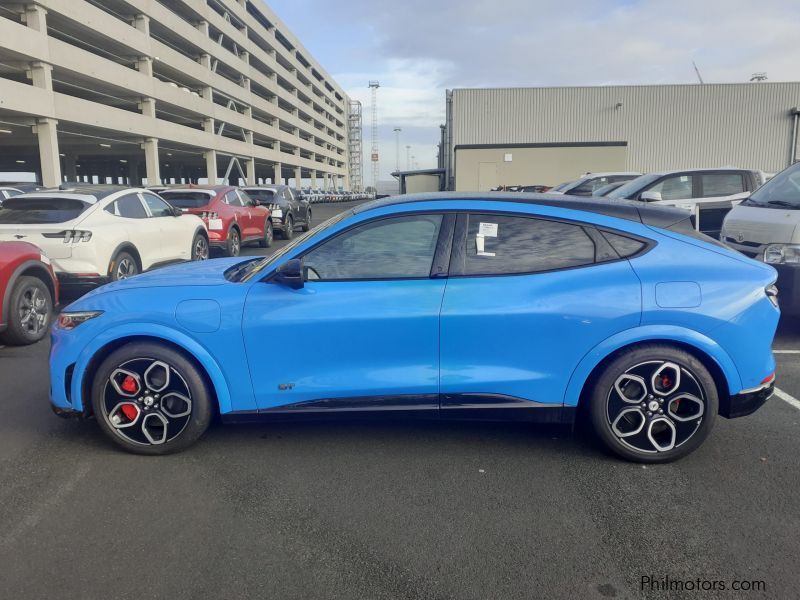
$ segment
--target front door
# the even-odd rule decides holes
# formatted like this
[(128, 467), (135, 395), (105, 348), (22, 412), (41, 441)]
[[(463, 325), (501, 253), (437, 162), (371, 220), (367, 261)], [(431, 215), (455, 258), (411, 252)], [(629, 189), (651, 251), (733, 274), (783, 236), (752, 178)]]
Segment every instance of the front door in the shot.
[(447, 280), (430, 277), (439, 242), (452, 233), (451, 218), (436, 213), (386, 217), (356, 225), (314, 247), (303, 256), (306, 279), (303, 289), (295, 289), (275, 283), (262, 282), (254, 285), (246, 301), (243, 322), (244, 337), (257, 402), (260, 410), (390, 410), (413, 409), (438, 410), (439, 374), (439, 312)]
[(441, 387), (443, 416), (482, 416), (479, 408), (495, 414), (497, 410), (561, 406), (572, 371), (586, 353), (614, 333), (639, 325), (641, 309), (640, 283), (628, 262), (618, 258), (594, 229), (563, 221), (524, 216), (495, 214), (460, 215), (454, 242), (455, 250), (441, 313)]

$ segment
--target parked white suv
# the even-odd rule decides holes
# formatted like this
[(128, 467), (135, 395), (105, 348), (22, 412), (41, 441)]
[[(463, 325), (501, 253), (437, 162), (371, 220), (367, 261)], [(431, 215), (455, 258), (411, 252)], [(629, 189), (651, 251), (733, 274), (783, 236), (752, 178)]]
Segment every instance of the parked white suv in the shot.
[(200, 218), (173, 208), (161, 198), (148, 190), (115, 186), (87, 186), (42, 191), (10, 197), (0, 208), (0, 241), (19, 240), (38, 245), (51, 260), (60, 284), (65, 291), (71, 287), (90, 288), (112, 281), (126, 278), (167, 263), (208, 258), (208, 235), (205, 225)]
[(721, 234), (721, 241), (748, 256), (775, 266), (779, 276), (777, 283), (781, 308), (784, 314), (800, 316), (800, 162), (775, 176), (730, 211), (724, 221)]
[(739, 203), (745, 194), (758, 188), (763, 182), (762, 174), (756, 171), (732, 168), (692, 169), (646, 174), (631, 181), (606, 195), (610, 199), (629, 199), (682, 208), (692, 212), (695, 226), (698, 230), (714, 238), (718, 238), (723, 220), (732, 207)]

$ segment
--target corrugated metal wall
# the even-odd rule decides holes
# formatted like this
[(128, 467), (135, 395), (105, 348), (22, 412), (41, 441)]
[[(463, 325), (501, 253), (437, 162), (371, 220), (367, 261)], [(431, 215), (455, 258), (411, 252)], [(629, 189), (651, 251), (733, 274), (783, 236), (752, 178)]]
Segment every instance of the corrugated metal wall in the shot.
[(764, 83), (686, 85), (495, 89), (458, 89), (453, 91), (452, 142), (454, 147), (467, 144), (500, 144), (625, 141), (629, 144), (627, 169), (641, 172), (698, 167), (736, 166), (776, 172), (789, 164), (793, 120), (789, 111), (800, 104), (800, 83)]

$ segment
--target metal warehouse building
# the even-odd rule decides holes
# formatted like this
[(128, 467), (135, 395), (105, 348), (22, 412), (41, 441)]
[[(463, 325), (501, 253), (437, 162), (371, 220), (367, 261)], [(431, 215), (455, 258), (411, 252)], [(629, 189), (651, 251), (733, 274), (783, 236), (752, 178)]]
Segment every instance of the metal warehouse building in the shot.
[(360, 145), (351, 146), (349, 121), (352, 109), (360, 128), (360, 105), (353, 102), (261, 0), (34, 0), (22, 3), (2, 0), (0, 4), (0, 172), (37, 172), (45, 185), (59, 184), (62, 180), (98, 179), (150, 184), (221, 178), (251, 183), (293, 180), (317, 187), (350, 186), (351, 165), (357, 187), (361, 168)]
[(589, 172), (614, 171), (646, 172), (675, 169), (732, 166), (775, 172), (797, 160), (798, 107), (800, 103), (800, 83), (759, 83), (739, 84), (671, 85), (503, 89), (456, 89), (447, 93), (447, 122), (443, 128), (440, 166), (445, 170), (448, 189), (485, 191), (501, 185), (554, 185)]

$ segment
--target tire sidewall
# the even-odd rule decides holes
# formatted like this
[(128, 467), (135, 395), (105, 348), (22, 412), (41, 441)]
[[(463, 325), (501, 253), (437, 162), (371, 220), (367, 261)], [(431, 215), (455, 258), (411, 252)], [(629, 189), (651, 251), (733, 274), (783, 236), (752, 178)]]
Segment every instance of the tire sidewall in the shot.
[(111, 263), (109, 271), (110, 271), (110, 281), (119, 281), (117, 274), (118, 266), (126, 257), (131, 260), (136, 270), (133, 276), (138, 275), (140, 271), (137, 261), (128, 251), (120, 251), (114, 258)]
[(274, 239), (274, 230), (272, 222), (269, 219), (265, 224), (264, 230), (263, 247), (268, 248), (272, 246)]
[[(241, 236), (236, 228), (232, 227), (229, 231), (226, 252), (229, 257), (235, 257), (241, 255)], [(239, 241), (238, 248), (238, 252), (234, 255), (234, 236), (237, 236)]]
[[(647, 344), (622, 353), (608, 364), (594, 383), (590, 397), (589, 414), (594, 431), (607, 448), (619, 456), (631, 461), (646, 463), (664, 463), (673, 461), (688, 455), (702, 445), (712, 430), (718, 412), (719, 402), (718, 392), (713, 378), (703, 364), (694, 356), (678, 348), (664, 345), (653, 345)], [(611, 430), (611, 426), (607, 422), (607, 410), (608, 394), (619, 376), (630, 368), (640, 363), (655, 360), (670, 361), (690, 370), (702, 387), (706, 398), (702, 422), (699, 428), (688, 441), (670, 451), (651, 454), (636, 451), (621, 443)]]
[(283, 235), (284, 239), (289, 240), (293, 238), (294, 234), (294, 221), (291, 212), (288, 216), (283, 229)]
[[(8, 329), (0, 336), (4, 342), (10, 345), (28, 345), (36, 343), (46, 336), (53, 319), (54, 310), (52, 294), (46, 284), (36, 277), (26, 276), (20, 276), (15, 283), (9, 299)], [(25, 292), (32, 288), (38, 288), (46, 300), (47, 315), (45, 323), (40, 335), (36, 336), (29, 335), (22, 326), (19, 314), (19, 305)]]
[[(191, 261), (196, 261), (207, 260), (210, 256), (210, 247), (207, 239), (204, 235), (200, 233), (196, 233), (192, 240), (191, 251)], [(206, 255), (205, 259), (198, 258), (195, 253), (197, 243), (201, 237), (206, 239)]]
[[(211, 396), (206, 383), (197, 366), (183, 354), (171, 348), (148, 342), (141, 342), (128, 344), (111, 353), (95, 372), (91, 387), (91, 402), (93, 413), (103, 433), (119, 446), (130, 452), (145, 455), (158, 455), (169, 454), (181, 451), (195, 443), (206, 431), (213, 415)], [(175, 438), (160, 445), (139, 445), (123, 438), (109, 423), (104, 409), (104, 393), (106, 383), (115, 369), (124, 363), (133, 359), (146, 357), (164, 361), (179, 372), (188, 385), (192, 398), (192, 411), (191, 418), (182, 432)]]

